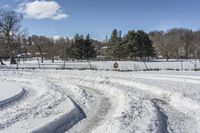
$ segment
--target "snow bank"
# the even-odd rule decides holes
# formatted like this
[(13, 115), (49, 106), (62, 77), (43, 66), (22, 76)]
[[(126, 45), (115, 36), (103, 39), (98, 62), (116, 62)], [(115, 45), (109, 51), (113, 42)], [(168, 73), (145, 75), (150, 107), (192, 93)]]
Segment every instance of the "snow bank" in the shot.
[[(58, 132), (56, 133), (62, 132), (69, 129), (72, 126), (80, 120), (85, 117), (85, 115), (82, 110), (83, 109), (79, 108), (77, 104), (70, 98), (69, 97), (66, 101), (69, 103), (66, 106), (65, 111), (64, 113), (60, 115), (55, 118), (54, 118), (50, 121), (46, 121), (39, 126), (32, 129), (28, 132), (35, 133), (53, 133)], [(62, 106), (61, 104), (60, 106)]]
[[(0, 96), (2, 105), (8, 102), (14, 100), (15, 97), (18, 98), (26, 92), (28, 92), (26, 96), (21, 100), (7, 107), (1, 109), (0, 114), (0, 133), (8, 133), (12, 132), (19, 133), (27, 132), (38, 133), (47, 133), (62, 132), (67, 130), (79, 121), (85, 117), (84, 113), (76, 104), (72, 99), (68, 97), (64, 90), (58, 86), (53, 85), (53, 83), (47, 81), (41, 80), (42, 74), (37, 75), (16, 71), (18, 72), (11, 72), (3, 71), (0, 76)], [(21, 86), (25, 87), (26, 91), (21, 87)]]
[(6, 104), (8, 104), (8, 103), (13, 101), (23, 96), (25, 93), (26, 92), (24, 88), (23, 88), (17, 84), (16, 83), (4, 82), (0, 81), (0, 107), (1, 107)]

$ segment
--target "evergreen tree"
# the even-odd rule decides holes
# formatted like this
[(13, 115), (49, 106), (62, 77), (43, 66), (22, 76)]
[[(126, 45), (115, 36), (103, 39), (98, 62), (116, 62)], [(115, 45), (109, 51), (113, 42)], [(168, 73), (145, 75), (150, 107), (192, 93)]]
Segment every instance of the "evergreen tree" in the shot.
[(139, 58), (140, 56), (140, 59), (145, 58), (146, 60), (146, 57), (155, 56), (155, 51), (152, 45), (153, 45), (152, 42), (149, 37), (144, 31), (140, 30), (137, 32), (138, 37), (137, 35), (137, 39), (139, 39), (138, 42), (137, 46), (138, 44), (137, 54)]
[(154, 56), (155, 55), (155, 51), (152, 45), (152, 42), (149, 37), (144, 31), (140, 30), (136, 31), (138, 32), (133, 31), (129, 31), (128, 33), (125, 37), (126, 46), (126, 50), (128, 57), (130, 57), (132, 59), (135, 57), (139, 57), (140, 59), (145, 58), (146, 60), (146, 57)]
[(111, 35), (111, 38), (109, 39), (107, 52), (107, 56), (111, 57), (112, 58), (116, 58), (114, 59), (118, 58), (116, 59), (121, 60), (121, 58), (123, 58), (125, 54), (125, 49), (123, 48), (125, 48), (123, 44), (124, 44), (123, 41), (122, 37), (121, 36), (121, 31), (118, 32), (116, 29), (114, 29)]
[(109, 41), (113, 43), (117, 43), (118, 41), (118, 36), (119, 38), (117, 29), (114, 29), (111, 35), (111, 37)]
[(96, 57), (96, 51), (92, 44), (92, 40), (90, 39), (90, 35), (88, 34), (85, 39), (83, 36), (84, 35), (80, 35), (76, 34), (74, 38), (74, 43), (72, 45), (72, 51), (73, 51), (72, 53), (74, 58), (79, 59), (85, 59), (89, 60), (88, 59)]
[(125, 36), (125, 40), (126, 48), (125, 46), (126, 55), (132, 60), (135, 56), (136, 58), (136, 49), (137, 51), (136, 46), (136, 42), (135, 38), (136, 36), (136, 32), (134, 31), (129, 31), (127, 35)]
[(84, 37), (82, 35), (76, 34), (74, 38), (74, 42), (72, 46), (73, 56), (74, 58), (79, 59), (83, 59), (84, 55), (83, 57), (83, 52), (84, 44), (83, 46), (84, 42)]
[(148, 57), (154, 57), (156, 54), (155, 49), (154, 49), (152, 41), (151, 41), (147, 35), (145, 35), (145, 39), (146, 38), (144, 43), (143, 50), (143, 55), (145, 58), (146, 59)]
[(83, 47), (84, 53), (83, 51), (84, 55), (84, 58), (88, 59), (87, 60), (91, 58), (95, 58), (96, 56), (96, 51), (93, 45), (92, 44), (92, 40), (90, 39), (90, 35), (88, 34), (85, 39), (84, 42), (84, 49)]

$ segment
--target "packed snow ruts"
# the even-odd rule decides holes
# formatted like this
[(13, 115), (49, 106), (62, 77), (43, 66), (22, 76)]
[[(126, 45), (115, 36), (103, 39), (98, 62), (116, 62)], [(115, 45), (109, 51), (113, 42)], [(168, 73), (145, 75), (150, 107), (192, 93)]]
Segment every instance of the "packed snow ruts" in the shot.
[[(184, 130), (187, 132), (197, 132), (199, 129), (199, 122), (200, 114), (198, 110), (200, 106), (199, 104), (200, 100), (196, 95), (200, 93), (199, 86), (200, 82), (198, 77), (200, 72), (173, 72), (169, 71), (151, 72), (128, 72), (124, 73), (100, 71), (101, 75), (95, 71), (78, 71), (74, 70), (70, 71), (38, 70), (28, 70), (24, 71), (3, 71), (0, 74), (0, 78), (6, 80), (11, 80), (23, 85), (30, 91), (27, 96), (20, 101), (11, 106), (9, 106), (0, 112), (1, 120), (10, 121), (8, 115), (3, 115), (10, 111), (9, 116), (15, 117), (15, 113), (8, 110), (17, 111), (18, 107), (25, 107), (21, 105), (29, 105), (26, 107), (31, 107), (30, 104), (35, 105), (30, 101), (35, 98), (39, 98), (38, 101), (34, 101), (38, 107), (39, 103), (43, 105), (49, 104), (49, 106), (44, 106), (44, 110), (36, 111), (38, 108), (31, 109), (39, 113), (39, 115), (34, 116), (38, 121), (45, 116), (48, 123), (50, 123), (54, 115), (61, 116), (65, 97), (70, 96), (85, 113), (87, 117), (73, 126), (82, 129), (87, 129), (88, 124), (84, 123), (92, 113), (95, 117), (95, 112), (89, 111), (89, 109), (93, 109), (91, 103), (98, 105), (103, 106), (97, 103), (101, 101), (101, 98), (95, 92), (97, 91), (107, 98), (105, 100), (110, 102), (106, 106), (107, 110), (100, 110), (103, 114), (103, 121), (101, 122), (102, 117), (99, 119), (97, 123), (94, 122), (93, 128), (89, 128), (89, 132), (156, 132), (160, 132), (162, 127), (162, 132), (174, 132), (178, 133)], [(29, 120), (31, 115), (26, 115), (25, 120), (21, 115), (15, 123), (10, 123), (10, 126), (5, 126), (3, 132), (10, 131), (13, 129), (18, 130), (18, 123), (23, 123), (23, 121)], [(42, 115), (45, 111), (49, 110), (50, 114)], [(73, 133), (73, 127), (66, 131), (71, 133)], [(32, 128), (27, 125), (25, 127), (30, 131)], [(64, 129), (61, 124), (59, 127), (61, 126), (60, 131)], [(151, 99), (157, 100), (152, 102)], [(53, 99), (58, 101), (51, 101)], [(16, 111), (16, 115), (20, 115), (18, 114)], [(45, 107), (50, 107), (49, 109)]]

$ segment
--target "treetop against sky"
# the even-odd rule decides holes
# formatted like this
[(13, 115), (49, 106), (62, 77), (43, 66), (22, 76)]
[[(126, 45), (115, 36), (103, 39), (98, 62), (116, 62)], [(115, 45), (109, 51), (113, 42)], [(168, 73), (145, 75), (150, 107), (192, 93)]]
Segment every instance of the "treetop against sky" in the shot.
[(124, 33), (131, 29), (135, 30), (142, 29), (147, 32), (153, 30), (166, 30), (175, 27), (182, 27), (189, 28), (195, 30), (200, 29), (200, 1), (198, 0), (0, 0), (0, 7), (4, 9), (11, 10), (16, 10), (16, 11), (24, 14), (24, 18), (22, 22), (23, 28), (27, 28), (30, 34), (34, 34), (52, 36), (60, 35), (65, 36), (73, 36), (77, 33), (84, 34), (90, 33), (92, 37), (101, 40), (105, 39), (105, 36), (110, 34), (114, 28), (121, 29)]

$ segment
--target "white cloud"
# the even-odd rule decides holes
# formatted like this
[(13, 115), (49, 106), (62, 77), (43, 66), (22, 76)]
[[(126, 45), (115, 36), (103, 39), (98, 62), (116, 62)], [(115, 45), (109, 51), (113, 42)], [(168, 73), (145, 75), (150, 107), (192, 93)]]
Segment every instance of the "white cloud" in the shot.
[(53, 17), (53, 19), (58, 20), (68, 17), (69, 16), (63, 13), (62, 13), (60, 14), (59, 14)]
[(19, 5), (17, 10), (22, 13), (25, 14), (26, 17), (36, 19), (46, 19), (48, 18), (56, 20), (64, 19), (64, 18), (68, 17), (68, 15), (62, 12), (61, 7), (57, 2), (53, 1), (49, 1), (41, 0), (43, 1), (36, 0), (32, 2), (29, 2), (23, 3)]

